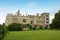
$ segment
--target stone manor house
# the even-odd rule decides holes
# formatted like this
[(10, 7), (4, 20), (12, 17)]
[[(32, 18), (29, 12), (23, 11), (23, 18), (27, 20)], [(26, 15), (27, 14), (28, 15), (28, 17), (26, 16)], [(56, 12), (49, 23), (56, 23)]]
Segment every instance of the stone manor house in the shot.
[(18, 23), (22, 24), (26, 29), (26, 24), (28, 24), (32, 25), (33, 28), (35, 26), (37, 28), (43, 27), (43, 28), (47, 27), (47, 28), (51, 27), (48, 25), (50, 24), (49, 19), (50, 21), (49, 17), (49, 13), (42, 13), (40, 16), (38, 12), (36, 15), (29, 15), (23, 16), (25, 15), (22, 16), (20, 12), (20, 11), (19, 9), (15, 15), (14, 15), (10, 13), (8, 13), (6, 17), (5, 24), (7, 26), (12, 23)]

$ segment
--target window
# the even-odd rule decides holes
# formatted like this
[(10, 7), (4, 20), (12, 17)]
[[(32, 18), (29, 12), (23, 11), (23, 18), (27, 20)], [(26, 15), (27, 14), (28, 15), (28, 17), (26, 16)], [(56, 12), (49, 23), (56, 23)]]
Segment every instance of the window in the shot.
[(48, 25), (45, 26), (48, 27)]
[(23, 19), (24, 24), (26, 21), (26, 19)]
[(26, 28), (26, 25), (23, 24), (23, 28)]
[(49, 15), (46, 15), (46, 17), (49, 17)]
[(31, 21), (31, 25), (33, 22), (34, 21)]
[(49, 23), (47, 20), (46, 23)]
[(46, 18), (46, 20), (49, 20), (49, 18)]

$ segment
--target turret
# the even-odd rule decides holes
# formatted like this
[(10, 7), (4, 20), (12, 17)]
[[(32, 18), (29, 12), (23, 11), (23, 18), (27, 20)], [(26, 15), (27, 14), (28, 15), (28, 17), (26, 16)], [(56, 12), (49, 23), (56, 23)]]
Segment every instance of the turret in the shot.
[(20, 11), (21, 10), (18, 10), (16, 16), (21, 16)]

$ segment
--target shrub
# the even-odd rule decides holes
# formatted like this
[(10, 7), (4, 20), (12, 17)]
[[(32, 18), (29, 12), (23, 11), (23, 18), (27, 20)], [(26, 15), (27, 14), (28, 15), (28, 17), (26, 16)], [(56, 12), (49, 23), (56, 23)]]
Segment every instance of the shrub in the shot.
[(22, 29), (21, 24), (15, 23), (13, 23), (9, 25), (8, 28), (9, 31), (21, 31)]

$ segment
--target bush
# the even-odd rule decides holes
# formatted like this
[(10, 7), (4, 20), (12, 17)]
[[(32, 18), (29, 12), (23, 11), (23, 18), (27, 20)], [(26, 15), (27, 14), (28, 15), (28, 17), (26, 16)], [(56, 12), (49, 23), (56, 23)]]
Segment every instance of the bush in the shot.
[(40, 26), (40, 29), (43, 29), (43, 26)]
[(9, 31), (21, 31), (22, 29), (21, 24), (15, 23), (13, 23), (9, 25), (8, 28)]
[(36, 30), (36, 26), (32, 28), (34, 29), (32, 30)]

